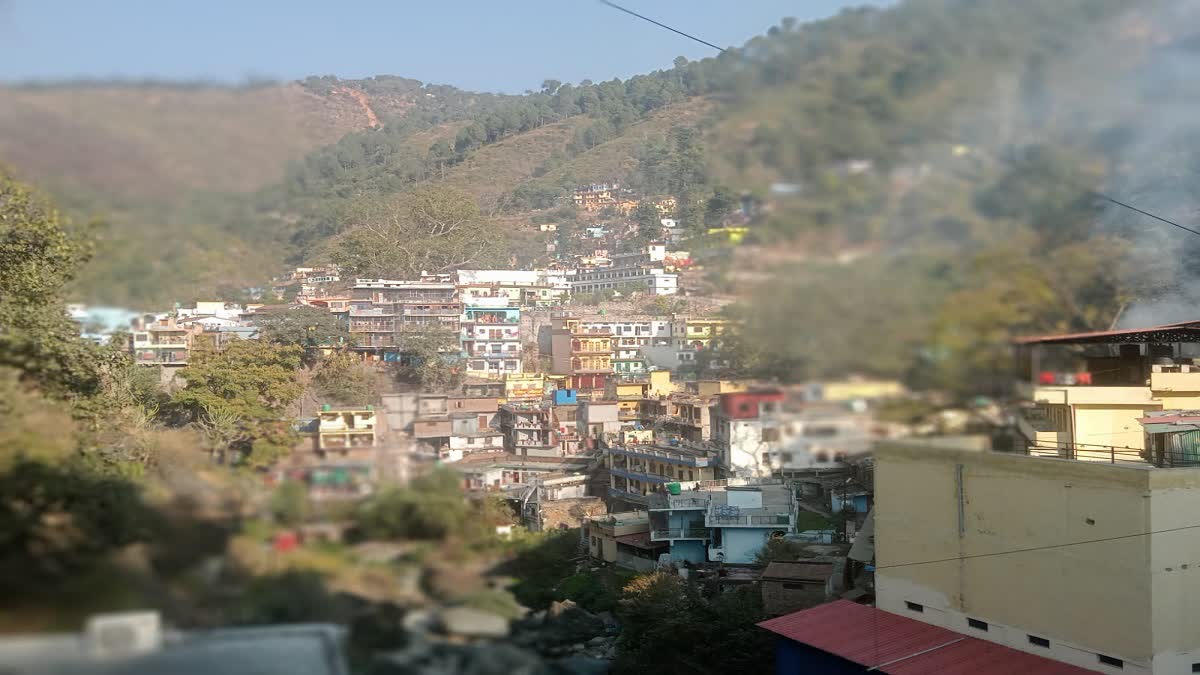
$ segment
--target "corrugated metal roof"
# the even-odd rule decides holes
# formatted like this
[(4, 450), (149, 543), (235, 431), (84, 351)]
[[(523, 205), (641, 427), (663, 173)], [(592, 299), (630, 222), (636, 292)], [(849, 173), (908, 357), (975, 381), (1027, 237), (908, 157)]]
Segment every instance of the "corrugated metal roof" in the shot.
[(626, 544), (638, 548), (650, 550), (669, 547), (669, 542), (665, 541), (651, 541), (649, 532), (642, 532), (614, 537), (615, 542)]
[(1161, 342), (1165, 343), (1176, 342), (1193, 342), (1200, 341), (1200, 321), (1188, 321), (1164, 325), (1140, 328), (1052, 335), (1030, 336), (1017, 338), (1013, 341), (1018, 345), (1068, 343), (1108, 343)]
[(840, 600), (762, 622), (757, 625), (777, 634), (865, 666), (878, 666), (878, 671), (895, 675), (921, 675), (932, 673), (943, 675), (1085, 675), (1091, 671), (948, 630), (943, 628), (845, 600)]

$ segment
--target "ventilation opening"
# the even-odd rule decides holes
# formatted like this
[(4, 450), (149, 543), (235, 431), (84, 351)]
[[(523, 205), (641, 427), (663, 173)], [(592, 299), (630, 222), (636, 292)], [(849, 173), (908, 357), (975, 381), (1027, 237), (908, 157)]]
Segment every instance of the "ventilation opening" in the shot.
[(968, 618), (968, 626), (972, 628), (984, 631), (988, 631), (988, 623), (977, 619)]
[(906, 601), (905, 604), (907, 609), (911, 611), (921, 613), (924, 609), (923, 605), (917, 603)]
[(1047, 639), (1039, 637), (1032, 635), (1027, 635), (1029, 643), (1039, 647), (1048, 648), (1050, 647), (1050, 641)]
[(1100, 663), (1120, 669), (1123, 668), (1123, 660), (1118, 658), (1111, 657), (1106, 655), (1098, 654), (1098, 659)]

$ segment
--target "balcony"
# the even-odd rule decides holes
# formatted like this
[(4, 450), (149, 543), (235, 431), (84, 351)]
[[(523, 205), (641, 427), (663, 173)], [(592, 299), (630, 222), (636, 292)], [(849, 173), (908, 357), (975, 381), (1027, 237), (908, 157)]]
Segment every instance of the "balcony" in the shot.
[(461, 316), (461, 310), (458, 308), (417, 308), (405, 307), (402, 313), (405, 316), (449, 316), (454, 317)]
[(613, 446), (606, 449), (609, 453), (620, 456), (660, 461), (667, 463), (698, 468), (709, 467), (711, 462), (709, 457), (640, 446), (636, 448), (630, 448), (618, 446)]
[(709, 496), (702, 496), (675, 495), (660, 493), (652, 494), (649, 504), (649, 510), (656, 511), (695, 510), (707, 510), (710, 500)]
[(1150, 378), (1150, 389), (1155, 392), (1200, 392), (1200, 370), (1195, 366), (1186, 365), (1166, 366), (1154, 365)]
[(651, 541), (657, 541), (683, 539), (692, 539), (707, 540), (709, 537), (709, 530), (701, 526), (699, 527), (656, 529), (651, 531)]
[(349, 314), (350, 318), (361, 317), (374, 317), (395, 316), (395, 311), (390, 308), (379, 308), (375, 307), (369, 308), (361, 308), (351, 306)]
[(793, 524), (793, 516), (786, 514), (763, 515), (747, 514), (720, 513), (714, 512), (707, 515), (705, 519), (706, 527), (741, 527), (754, 528), (777, 527), (791, 528)]
[(620, 468), (618, 467), (613, 467), (609, 469), (610, 474), (629, 479), (652, 483), (660, 484), (677, 481), (674, 477), (648, 473)]
[(608, 493), (609, 497), (637, 504), (647, 504), (647, 496), (642, 494), (628, 491), (612, 487), (608, 487)]
[(350, 321), (349, 331), (352, 333), (362, 332), (367, 333), (391, 333), (395, 332), (395, 323), (392, 321), (368, 322), (364, 322)]

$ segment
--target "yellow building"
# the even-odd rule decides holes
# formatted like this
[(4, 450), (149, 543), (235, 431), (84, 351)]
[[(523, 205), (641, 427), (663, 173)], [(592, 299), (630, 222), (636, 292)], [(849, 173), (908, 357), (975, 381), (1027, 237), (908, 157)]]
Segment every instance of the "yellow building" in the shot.
[(366, 448), (375, 446), (375, 436), (376, 414), (371, 405), (361, 409), (333, 409), (327, 405), (318, 414), (318, 425), (316, 442), (318, 450), (345, 450), (355, 448)]
[(1018, 417), (1017, 425), (1034, 452), (1107, 461), (1115, 454), (1135, 454), (1145, 449), (1145, 434), (1138, 420), (1151, 411), (1200, 408), (1200, 361), (1183, 355), (1200, 343), (1200, 321), (1187, 324), (1081, 334), (1036, 337), (1018, 340), (1019, 359), (1025, 368), (1025, 381), (1018, 384), (1024, 398), (1034, 404)]
[(691, 351), (714, 348), (719, 348), (721, 339), (731, 328), (732, 322), (726, 319), (708, 318), (686, 318), (677, 322), (675, 327), (678, 344), (678, 349)]
[(1195, 529), (1200, 511), (1200, 468), (1156, 468), (1147, 464), (1086, 462), (1003, 453), (943, 449), (911, 443), (883, 443), (875, 457), (875, 549), (877, 604), (883, 610), (1098, 672), (1167, 673), (1196, 672), (1200, 659), (1200, 624), (1190, 619), (1200, 601), (1200, 541)]
[(671, 215), (676, 209), (678, 204), (676, 197), (667, 196), (653, 199), (651, 203), (655, 206), (661, 216), (666, 217)]
[(709, 228), (706, 234), (716, 238), (722, 239), (731, 244), (740, 244), (749, 232), (749, 228), (741, 226), (735, 227), (727, 227)]
[(849, 380), (824, 382), (820, 383), (822, 401), (835, 401), (872, 400), (904, 396), (908, 392), (903, 384), (895, 380), (881, 380), (861, 378), (847, 379)]
[(546, 376), (541, 373), (524, 373), (520, 374), (510, 373), (505, 376), (504, 384), (505, 390), (505, 400), (510, 402), (531, 401), (539, 401), (544, 397), (546, 389)]

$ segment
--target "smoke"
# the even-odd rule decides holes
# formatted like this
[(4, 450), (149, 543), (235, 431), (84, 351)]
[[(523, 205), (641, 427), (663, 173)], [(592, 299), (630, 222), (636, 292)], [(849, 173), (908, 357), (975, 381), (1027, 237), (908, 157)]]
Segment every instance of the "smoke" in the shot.
[[(1138, 64), (1120, 77), (1105, 80), (1097, 95), (1081, 101), (1088, 109), (1104, 153), (1115, 159), (1111, 173), (1102, 189), (1108, 194), (1190, 228), (1200, 230), (1200, 84), (1194, 74), (1200, 71), (1200, 15), (1194, 3), (1180, 1), (1163, 4), (1157, 12), (1130, 16), (1122, 26), (1124, 34), (1145, 45)], [(1200, 237), (1109, 203), (1098, 221), (1097, 233), (1117, 236), (1130, 242), (1131, 250), (1120, 271), (1121, 284), (1130, 296), (1117, 324), (1120, 328), (1143, 327), (1200, 318)]]

